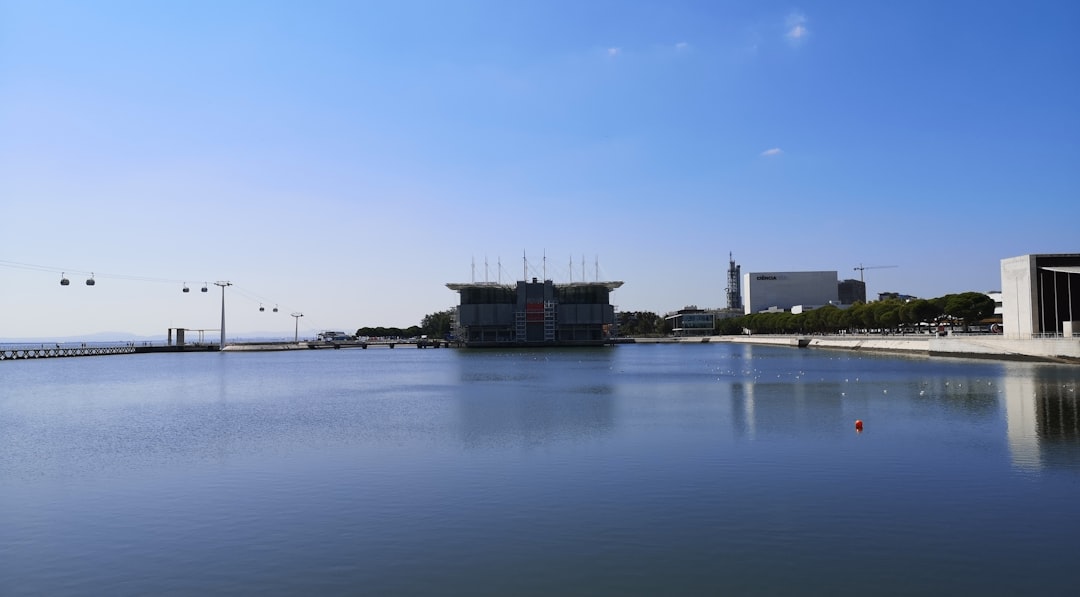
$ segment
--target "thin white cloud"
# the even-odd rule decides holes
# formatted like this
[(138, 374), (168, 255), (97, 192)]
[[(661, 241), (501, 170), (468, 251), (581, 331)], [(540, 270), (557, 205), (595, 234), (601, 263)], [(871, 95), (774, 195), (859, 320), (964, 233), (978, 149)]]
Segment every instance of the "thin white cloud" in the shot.
[(809, 30), (806, 25), (807, 20), (805, 16), (800, 13), (792, 13), (786, 20), (786, 36), (791, 43), (796, 44), (804, 40), (809, 34)]
[(686, 42), (679, 42), (675, 44), (675, 49), (678, 51), (684, 51), (689, 49), (689, 44)]
[(610, 57), (614, 57), (618, 56), (621, 52), (621, 48), (617, 47), (610, 47), (606, 49), (606, 54)]
[(775, 148), (771, 148), (761, 152), (760, 156), (765, 157), (773, 157), (781, 155), (783, 152), (783, 150), (777, 147)]

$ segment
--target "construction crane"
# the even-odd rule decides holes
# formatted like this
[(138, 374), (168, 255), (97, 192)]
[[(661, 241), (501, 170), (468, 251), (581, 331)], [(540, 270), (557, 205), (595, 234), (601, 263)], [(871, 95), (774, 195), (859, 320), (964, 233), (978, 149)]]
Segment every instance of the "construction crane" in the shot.
[(871, 269), (892, 268), (899, 267), (895, 265), (867, 266), (861, 265), (856, 267), (855, 266), (854, 270), (860, 271), (860, 282), (864, 283), (864, 270)]

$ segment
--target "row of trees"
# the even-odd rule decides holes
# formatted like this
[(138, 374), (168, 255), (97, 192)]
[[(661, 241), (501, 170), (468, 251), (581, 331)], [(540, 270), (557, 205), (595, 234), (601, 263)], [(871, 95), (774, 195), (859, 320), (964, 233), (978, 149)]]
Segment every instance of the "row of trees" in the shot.
[(857, 303), (846, 309), (841, 309), (830, 305), (799, 314), (783, 313), (759, 313), (718, 321), (717, 334), (739, 334), (745, 329), (753, 333), (834, 333), (842, 331), (872, 330), (891, 331), (920, 326), (960, 325), (965, 328), (993, 315), (996, 303), (988, 296), (978, 291), (947, 295), (933, 299), (919, 299), (908, 302), (894, 299), (865, 303)]
[(449, 335), (451, 328), (453, 309), (447, 310), (425, 315), (419, 326), (414, 325), (407, 328), (389, 327), (362, 327), (357, 329), (356, 337), (402, 337), (406, 338), (426, 335), (430, 338), (443, 338)]
[[(873, 330), (892, 331), (919, 326), (954, 325), (968, 326), (992, 316), (995, 306), (993, 300), (985, 294), (977, 292), (965, 292), (932, 299), (919, 299), (908, 302), (896, 299), (856, 304), (843, 309), (830, 305), (799, 314), (786, 313), (761, 313), (717, 320), (714, 327), (714, 335), (738, 335), (749, 329), (750, 333), (776, 334), (809, 333), (835, 333), (843, 331)], [(662, 336), (672, 333), (670, 322), (655, 312), (620, 312), (619, 334), (625, 336)]]
[(411, 326), (407, 328), (376, 326), (378, 327), (367, 327), (357, 328), (356, 337), (402, 338), (407, 338), (420, 336), (423, 332), (419, 326)]
[(640, 311), (619, 312), (619, 335), (626, 336), (646, 337), (651, 336), (664, 336), (671, 333), (671, 325), (665, 318), (653, 312)]

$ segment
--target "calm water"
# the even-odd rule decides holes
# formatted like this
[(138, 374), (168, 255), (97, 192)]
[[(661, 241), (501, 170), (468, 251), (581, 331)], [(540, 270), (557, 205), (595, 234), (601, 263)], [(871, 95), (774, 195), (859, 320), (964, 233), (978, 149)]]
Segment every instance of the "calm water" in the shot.
[[(591, 350), (507, 352), (398, 349), (116, 356), (0, 363), (0, 595), (288, 594), (442, 595), (1022, 595), (1072, 595), (1076, 588), (1075, 562), (1080, 550), (1080, 367), (892, 357), (840, 352), (709, 344), (630, 346)], [(854, 420), (863, 419), (866, 431), (855, 434)]]

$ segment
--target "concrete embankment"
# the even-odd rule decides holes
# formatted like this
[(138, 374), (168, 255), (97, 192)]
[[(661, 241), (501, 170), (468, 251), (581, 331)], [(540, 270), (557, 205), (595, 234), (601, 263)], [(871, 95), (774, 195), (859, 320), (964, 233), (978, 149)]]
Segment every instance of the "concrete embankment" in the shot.
[(929, 345), (929, 355), (934, 356), (962, 356), (967, 357), (1018, 360), (1032, 360), (1076, 364), (1080, 364), (1080, 337), (1068, 337), (1017, 339), (1012, 339), (999, 336), (969, 335), (960, 335), (940, 338), (931, 338)]
[(847, 350), (892, 352), (916, 355), (1009, 360), (1020, 360), (1080, 364), (1080, 338), (1051, 338), (1013, 339), (994, 335), (972, 334), (941, 337), (924, 335), (920, 336), (861, 336), (847, 335), (825, 336), (785, 335), (715, 336), (684, 338), (646, 338), (634, 339), (634, 343), (678, 343), (683, 344), (721, 342), (793, 347), (802, 347)]
[(856, 338), (828, 337), (810, 337), (808, 347), (856, 350), (870, 350), (949, 357), (1039, 361), (1080, 364), (1080, 338), (1058, 338), (1012, 339), (1000, 336), (972, 334), (968, 335), (953, 335), (945, 337), (885, 337), (881, 338), (865, 337)]

